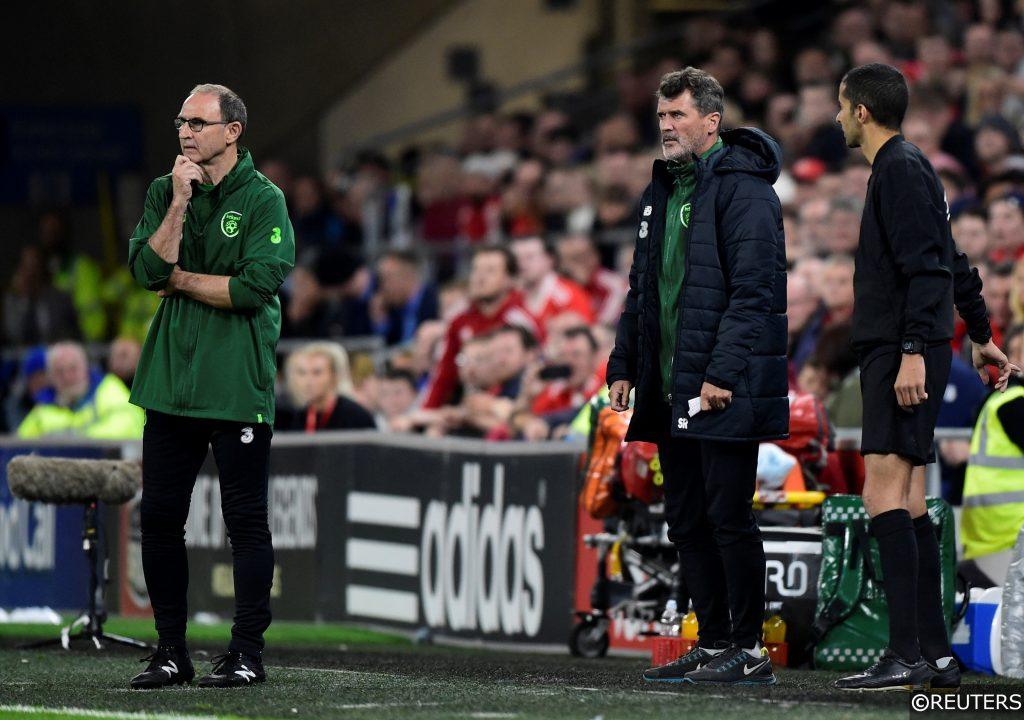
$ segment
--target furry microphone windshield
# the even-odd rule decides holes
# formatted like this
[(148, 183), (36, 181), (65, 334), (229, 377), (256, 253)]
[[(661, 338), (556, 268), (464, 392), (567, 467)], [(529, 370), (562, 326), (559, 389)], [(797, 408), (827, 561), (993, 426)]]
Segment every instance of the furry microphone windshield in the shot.
[(133, 461), (53, 458), (33, 455), (23, 455), (12, 458), (7, 465), (7, 480), (12, 494), (20, 499), (57, 504), (82, 504), (96, 500), (113, 505), (125, 503), (134, 497), (141, 485), (141, 464)]

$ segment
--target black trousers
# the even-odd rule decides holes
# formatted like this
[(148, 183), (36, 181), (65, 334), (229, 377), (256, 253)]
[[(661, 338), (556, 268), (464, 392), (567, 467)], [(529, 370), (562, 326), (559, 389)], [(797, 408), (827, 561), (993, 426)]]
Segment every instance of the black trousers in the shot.
[(271, 623), (270, 598), (274, 562), (267, 507), (269, 450), (272, 431), (269, 425), (184, 417), (147, 410), (143, 441), (143, 491), (141, 505), (142, 558), (145, 578), (161, 644), (184, 646), (187, 610), (188, 567), (184, 537), (191, 496), (197, 475), (211, 446), (219, 472), (222, 511), (232, 550), (235, 600), (235, 613), (229, 650), (258, 655), (264, 647), (263, 634)]
[(752, 497), (755, 490), (758, 442), (727, 442), (667, 438), (658, 443), (660, 462), (664, 476), (665, 510), (669, 537), (678, 551), (683, 579), (692, 601), (699, 625), (699, 640), (702, 647), (726, 640), (750, 649), (761, 639), (765, 602), (765, 559), (761, 535), (752, 510)]

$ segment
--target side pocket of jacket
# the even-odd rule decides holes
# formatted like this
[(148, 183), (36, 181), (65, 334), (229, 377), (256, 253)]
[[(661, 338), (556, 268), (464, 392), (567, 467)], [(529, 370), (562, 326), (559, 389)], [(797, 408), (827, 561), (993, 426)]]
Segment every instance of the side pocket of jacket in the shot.
[(249, 322), (253, 324), (254, 335), (256, 340), (257, 382), (260, 389), (266, 389), (269, 385), (271, 381), (268, 371), (268, 366), (265, 347), (263, 341), (263, 334), (260, 325), (258, 314), (254, 314), (249, 317)]

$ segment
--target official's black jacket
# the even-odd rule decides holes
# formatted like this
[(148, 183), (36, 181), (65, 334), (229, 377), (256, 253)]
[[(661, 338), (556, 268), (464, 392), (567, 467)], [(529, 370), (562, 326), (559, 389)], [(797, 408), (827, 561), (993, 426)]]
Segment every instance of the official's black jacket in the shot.
[[(726, 440), (755, 440), (781, 438), (788, 433), (789, 412), (787, 371), (786, 266), (781, 206), (772, 186), (781, 171), (781, 153), (778, 144), (761, 130), (743, 128), (721, 133), (726, 147), (705, 161), (698, 159), (685, 275), (680, 296), (679, 328), (673, 364), (671, 434), (679, 437)], [(607, 370), (608, 385), (618, 380), (630, 380), (636, 388), (634, 412), (626, 439), (656, 441), (666, 436), (665, 419), (659, 412), (662, 394), (658, 363), (660, 339), (658, 281), (666, 205), (674, 182), (663, 160), (654, 162), (652, 181), (643, 194), (628, 293)], [(688, 400), (698, 396), (704, 381), (733, 392), (733, 400), (725, 410), (687, 415)]]
[(956, 249), (950, 228), (948, 210), (943, 185), (928, 160), (918, 148), (897, 134), (883, 145), (874, 158), (861, 225), (854, 280), (855, 303), (850, 341), (859, 348), (890, 344), (896, 346), (906, 340), (917, 340), (928, 344), (945, 342), (953, 337), (953, 303), (967, 324), (972, 340), (984, 344), (991, 336), (986, 307), (980, 293), (982, 284), (976, 270), (970, 267), (966, 256)]

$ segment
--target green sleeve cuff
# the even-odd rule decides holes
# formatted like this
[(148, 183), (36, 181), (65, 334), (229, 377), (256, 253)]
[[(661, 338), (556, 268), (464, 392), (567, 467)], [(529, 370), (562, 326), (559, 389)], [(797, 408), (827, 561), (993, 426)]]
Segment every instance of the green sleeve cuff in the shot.
[(233, 276), (229, 278), (228, 289), (233, 309), (254, 309), (260, 305), (260, 300), (257, 294), (240, 280), (238, 276)]
[(140, 254), (146, 276), (150, 281), (154, 289), (163, 289), (173, 270), (174, 264), (163, 260), (147, 242), (143, 247)]

